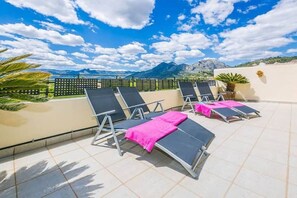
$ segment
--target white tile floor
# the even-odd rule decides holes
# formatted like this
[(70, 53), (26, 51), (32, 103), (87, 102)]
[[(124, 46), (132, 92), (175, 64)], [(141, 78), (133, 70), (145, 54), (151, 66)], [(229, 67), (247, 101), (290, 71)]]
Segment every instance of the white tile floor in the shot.
[(89, 145), (93, 136), (88, 136), (27, 152), (10, 157), (0, 159), (0, 198), (17, 197), (208, 197), (296, 197), (297, 189), (297, 104), (262, 103), (248, 103), (248, 105), (260, 110), (262, 117), (235, 122), (228, 124), (220, 120), (207, 118), (199, 115), (187, 114), (193, 119), (217, 135), (208, 150), (212, 154), (197, 169), (200, 175), (198, 180), (192, 179), (179, 164), (156, 149), (150, 155), (133, 143), (127, 143), (123, 146), (127, 152), (120, 158), (115, 148), (106, 147), (105, 143), (95, 146)]

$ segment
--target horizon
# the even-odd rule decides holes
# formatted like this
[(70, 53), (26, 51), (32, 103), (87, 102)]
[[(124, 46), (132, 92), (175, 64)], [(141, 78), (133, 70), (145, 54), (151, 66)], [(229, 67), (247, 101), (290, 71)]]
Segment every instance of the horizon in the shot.
[(0, 59), (29, 53), (33, 53), (32, 57), (26, 58), (26, 62), (41, 64), (41, 69), (73, 70), (85, 69), (117, 71), (132, 71), (137, 72), (144, 71), (156, 66), (162, 62), (174, 62), (178, 64), (191, 64), (206, 59), (216, 59), (230, 66), (234, 66), (243, 63), (263, 58), (279, 56), (297, 56), (297, 45), (296, 41), (297, 35), (297, 0), (265, 0), (260, 3), (254, 0), (232, 0), (228, 1), (216, 0), (183, 0), (168, 2), (164, 0), (122, 1), (97, 1), (95, 6), (90, 0), (55, 0), (46, 2), (30, 0), (5, 0), (0, 2), (1, 11), (0, 26), (0, 49), (9, 48), (7, 52), (0, 54)]

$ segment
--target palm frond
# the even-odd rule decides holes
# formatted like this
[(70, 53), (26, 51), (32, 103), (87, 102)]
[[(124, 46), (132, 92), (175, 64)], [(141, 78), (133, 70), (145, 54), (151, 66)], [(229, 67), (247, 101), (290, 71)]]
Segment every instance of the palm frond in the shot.
[(44, 97), (40, 96), (37, 96), (25, 94), (13, 93), (8, 93), (10, 94), (6, 94), (12, 99), (21, 100), (25, 101), (36, 102), (44, 102), (48, 101), (48, 99)]
[[(31, 54), (26, 54), (24, 55), (18, 56), (10, 58), (0, 61), (0, 109), (5, 110), (12, 111), (16, 111), (21, 109), (25, 107), (25, 104), (21, 103), (21, 101), (42, 102), (48, 101), (46, 100), (48, 99), (40, 96), (35, 96), (27, 94), (22, 94), (22, 90), (37, 90), (49, 87), (48, 86), (47, 81), (51, 74), (44, 72), (35, 71), (29, 72), (22, 72), (25, 70), (39, 67), (41, 65), (35, 64), (31, 64), (23, 62), (18, 61), (31, 56)], [(4, 49), (0, 50), (0, 54), (1, 53), (8, 49)]]
[(244, 76), (240, 74), (236, 73), (235, 74), (231, 73), (223, 73), (219, 74), (219, 75), (215, 77), (215, 79), (221, 81), (225, 83), (232, 83), (234, 84), (239, 83), (243, 84), (245, 83), (249, 83), (248, 79)]
[(8, 50), (9, 49), (2, 49), (1, 48), (0, 53), (2, 53)]
[(17, 72), (22, 71), (27, 69), (31, 69), (39, 67), (41, 65), (35, 64), (30, 64), (22, 62), (16, 62), (18, 63), (13, 63), (7, 64), (3, 66), (0, 66), (0, 76), (2, 76), (10, 74), (14, 72)]
[(26, 54), (22, 55), (10, 58), (0, 61), (0, 67), (1, 67), (14, 62), (28, 57), (32, 55), (33, 54)]

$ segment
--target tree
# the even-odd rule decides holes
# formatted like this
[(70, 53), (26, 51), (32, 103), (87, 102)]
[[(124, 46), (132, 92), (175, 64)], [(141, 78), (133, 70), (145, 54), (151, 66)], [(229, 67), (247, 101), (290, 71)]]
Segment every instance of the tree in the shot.
[(218, 80), (223, 82), (227, 84), (226, 92), (227, 91), (234, 92), (235, 86), (235, 84), (242, 84), (249, 83), (248, 79), (240, 74), (234, 73), (236, 74), (230, 73), (222, 73), (215, 77), (215, 80)]
[[(29, 90), (46, 88), (48, 87), (47, 80), (50, 76), (50, 74), (45, 72), (35, 71), (23, 71), (26, 70), (36, 68), (41, 65), (36, 64), (32, 64), (20, 61), (21, 60), (28, 57), (33, 54), (26, 54), (24, 55), (18, 56), (5, 59), (0, 61), (0, 109), (10, 111), (17, 111), (25, 107), (24, 101), (37, 102), (43, 102), (47, 101), (47, 98), (40, 96), (36, 96), (25, 94), (21, 94), (20, 91), (25, 90)], [(0, 54), (8, 50), (6, 49), (2, 49), (4, 50), (0, 50)]]

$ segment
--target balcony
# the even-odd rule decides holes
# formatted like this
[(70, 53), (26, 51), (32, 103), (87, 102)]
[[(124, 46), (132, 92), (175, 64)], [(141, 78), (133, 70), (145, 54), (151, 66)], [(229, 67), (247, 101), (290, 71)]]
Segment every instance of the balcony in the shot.
[[(271, 92), (267, 95), (267, 86), (264, 98), (257, 90), (264, 88), (259, 85), (250, 83), (260, 102), (246, 102), (246, 104), (260, 111), (261, 117), (233, 122), (229, 124), (215, 117), (209, 118), (186, 111), (189, 117), (214, 133), (216, 137), (208, 149), (210, 155), (202, 160), (197, 169), (199, 179), (194, 179), (173, 159), (156, 149), (152, 153), (148, 153), (136, 144), (129, 142), (123, 144), (124, 155), (120, 157), (117, 152), (116, 148), (105, 141), (95, 146), (90, 144), (96, 130), (96, 123), (86, 99), (84, 98), (53, 100), (49, 102), (40, 104), (29, 104), (27, 108), (18, 112), (0, 112), (0, 180), (0, 197), (183, 197), (295, 197), (297, 193), (297, 105), (293, 95), (289, 98), (295, 101), (285, 101)], [(147, 92), (141, 93), (145, 100), (149, 102), (157, 98), (165, 99), (164, 108), (171, 109), (181, 105), (182, 101), (178, 90), (164, 90), (166, 91)], [(250, 100), (246, 87), (242, 89), (237, 97), (244, 96)], [(218, 91), (213, 86), (213, 92)]]

